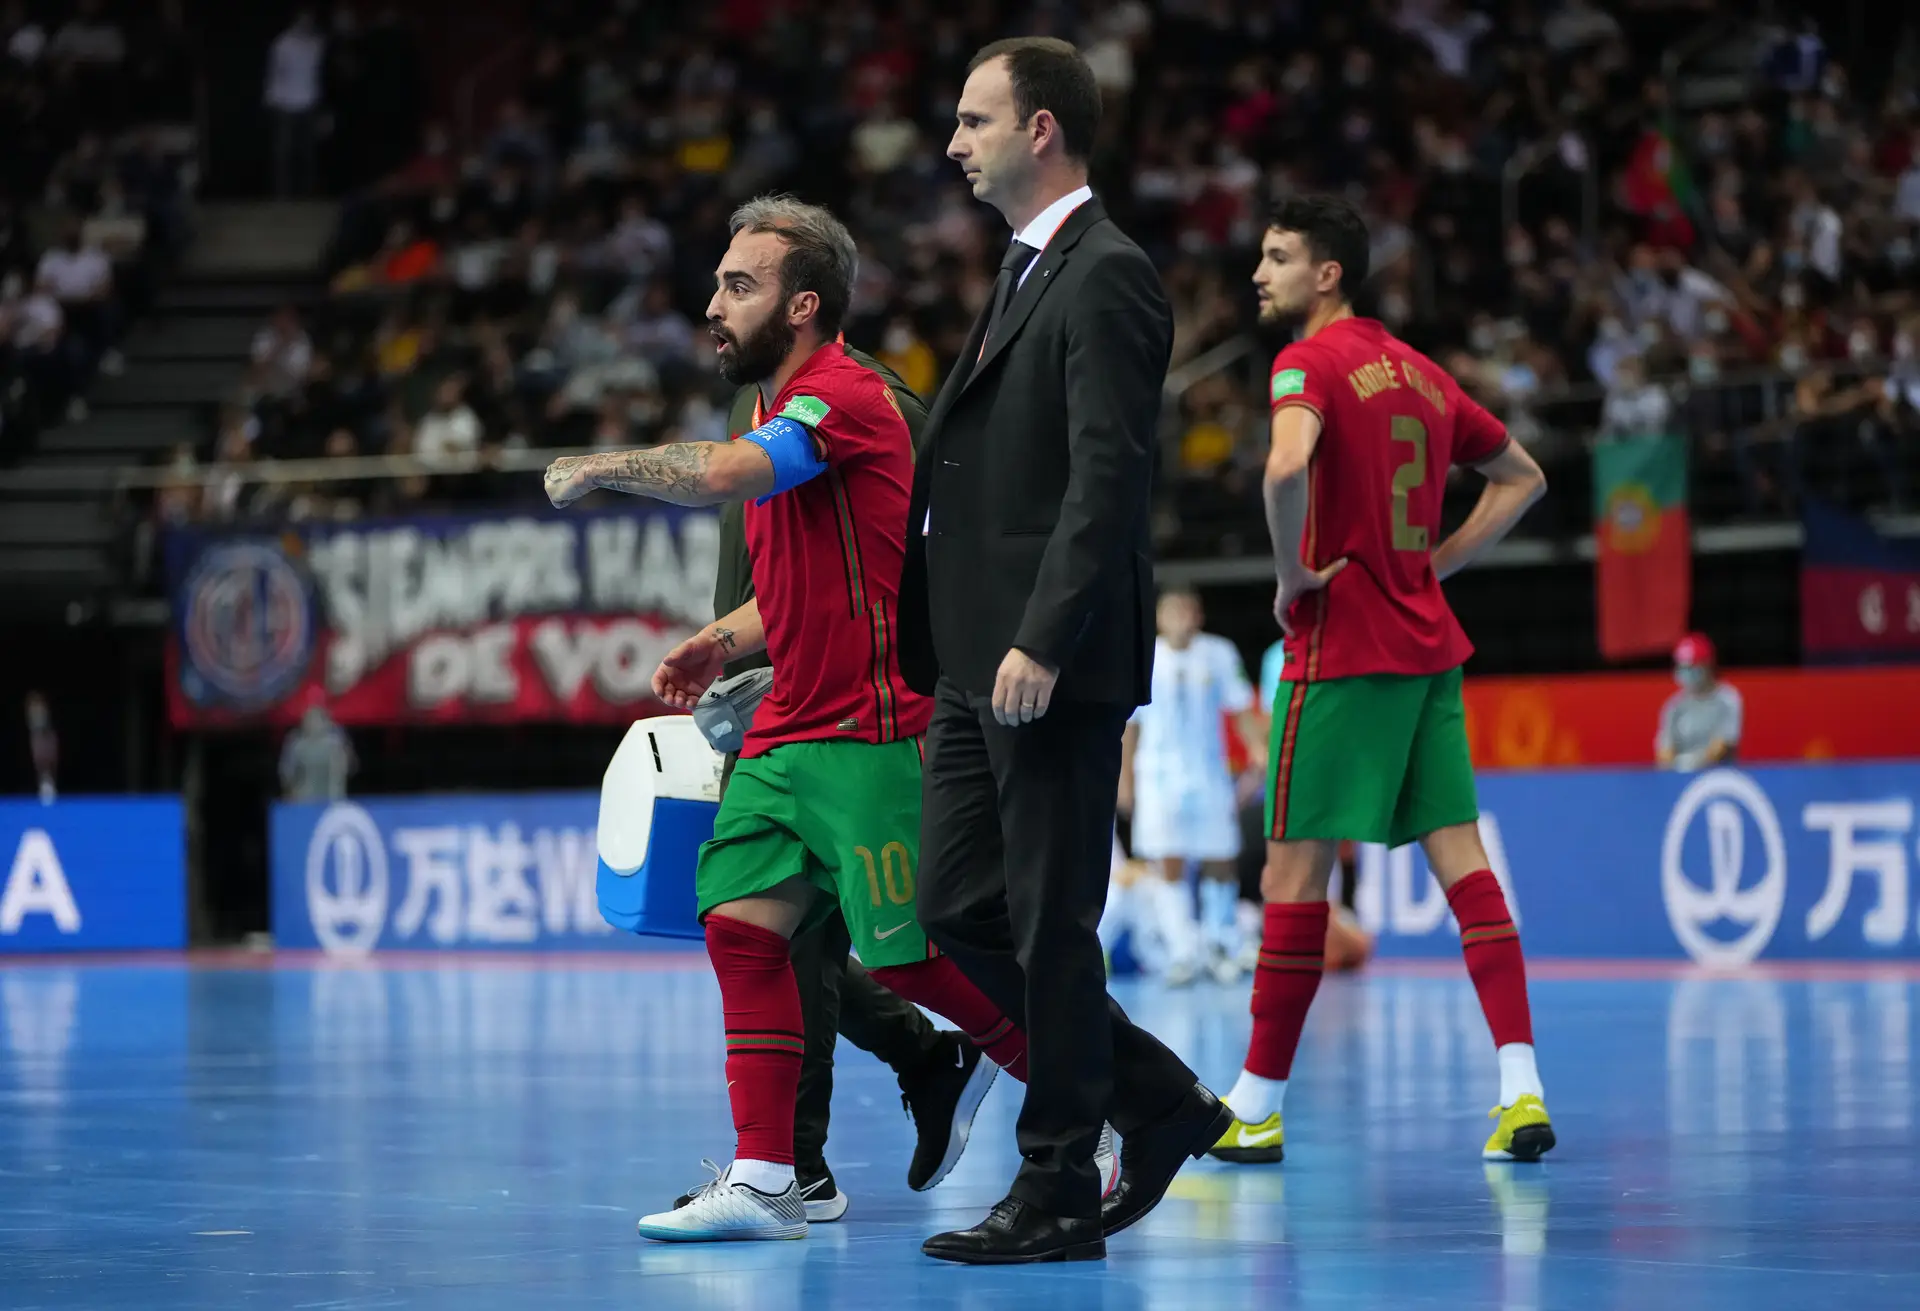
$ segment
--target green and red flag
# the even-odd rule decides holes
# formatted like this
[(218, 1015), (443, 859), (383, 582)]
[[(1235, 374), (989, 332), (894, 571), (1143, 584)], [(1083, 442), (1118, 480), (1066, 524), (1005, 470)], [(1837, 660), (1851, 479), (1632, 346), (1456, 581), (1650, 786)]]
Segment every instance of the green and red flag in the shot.
[(1691, 532), (1687, 506), (1687, 448), (1683, 437), (1664, 435), (1599, 441), (1593, 455), (1594, 518), (1597, 549), (1596, 593), (1599, 646), (1604, 658), (1618, 660), (1668, 652), (1688, 630), (1691, 593)]

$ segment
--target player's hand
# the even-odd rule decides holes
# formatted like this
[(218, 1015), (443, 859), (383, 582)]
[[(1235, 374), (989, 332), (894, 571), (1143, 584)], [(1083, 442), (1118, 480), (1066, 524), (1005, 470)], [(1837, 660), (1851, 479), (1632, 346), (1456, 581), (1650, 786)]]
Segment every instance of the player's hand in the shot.
[(709, 630), (703, 630), (674, 647), (664, 658), (652, 678), (652, 690), (659, 699), (671, 708), (691, 710), (718, 677), (727, 659), (727, 650)]
[(570, 456), (556, 459), (547, 467), (544, 477), (544, 486), (552, 506), (563, 507), (581, 498), (594, 487), (588, 468), (592, 456)]
[(998, 668), (991, 705), (997, 722), (1007, 727), (1036, 721), (1046, 714), (1059, 673), (1017, 648), (1009, 651)]
[(1274, 605), (1274, 615), (1283, 636), (1293, 637), (1293, 629), (1287, 615), (1295, 602), (1305, 595), (1325, 588), (1348, 564), (1348, 557), (1341, 557), (1318, 571), (1300, 567), (1297, 573), (1282, 576), (1278, 583)]

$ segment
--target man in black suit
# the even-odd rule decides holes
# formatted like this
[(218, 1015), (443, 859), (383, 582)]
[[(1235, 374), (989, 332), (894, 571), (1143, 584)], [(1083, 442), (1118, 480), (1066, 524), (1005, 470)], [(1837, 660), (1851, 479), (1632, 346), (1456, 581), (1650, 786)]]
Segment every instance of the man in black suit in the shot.
[[(1171, 312), (1153, 265), (1107, 217), (1085, 182), (1101, 101), (1091, 70), (1070, 44), (1046, 37), (989, 44), (971, 62), (948, 155), (961, 164), (977, 197), (996, 207), (1016, 231), (991, 299), (937, 400), (919, 451), (897, 621), (901, 670), (910, 685), (937, 698), (926, 746), (918, 915), (929, 935), (1029, 1037), (1029, 1087), (1017, 1127), (1024, 1163), (1008, 1195), (979, 1227), (928, 1239), (926, 1254), (960, 1262), (995, 1263), (1104, 1257), (1104, 1237), (1136, 1221), (1158, 1202), (1184, 1160), (1204, 1154), (1230, 1122), (1230, 1114), (1173, 1054), (1108, 1000), (1097, 928), (1107, 887), (1123, 728), (1132, 708), (1148, 699), (1154, 629), (1149, 512), (1160, 396), (1172, 340)], [(1092, 1158), (1104, 1115), (1123, 1136), (1121, 1184), (1102, 1204)]]

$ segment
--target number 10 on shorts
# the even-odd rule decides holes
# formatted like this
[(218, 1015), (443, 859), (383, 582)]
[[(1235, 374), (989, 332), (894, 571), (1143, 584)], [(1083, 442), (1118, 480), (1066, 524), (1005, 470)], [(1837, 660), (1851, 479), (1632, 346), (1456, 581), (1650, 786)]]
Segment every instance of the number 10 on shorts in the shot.
[(899, 841), (891, 841), (883, 847), (877, 865), (873, 852), (865, 846), (855, 846), (855, 855), (863, 861), (873, 907), (881, 907), (883, 882), (887, 901), (896, 906), (908, 906), (914, 902), (915, 892), (912, 856), (905, 844)]

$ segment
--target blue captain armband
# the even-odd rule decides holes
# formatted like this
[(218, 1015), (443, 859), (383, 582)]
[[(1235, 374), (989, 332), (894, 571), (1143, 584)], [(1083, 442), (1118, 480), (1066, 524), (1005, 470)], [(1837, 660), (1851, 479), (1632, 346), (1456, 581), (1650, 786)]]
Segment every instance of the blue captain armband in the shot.
[(828, 464), (819, 455), (814, 435), (809, 427), (784, 413), (770, 419), (757, 428), (743, 434), (740, 439), (755, 443), (767, 453), (773, 465), (775, 480), (771, 492), (755, 501), (756, 505), (762, 505), (770, 498), (802, 484), (827, 470)]

